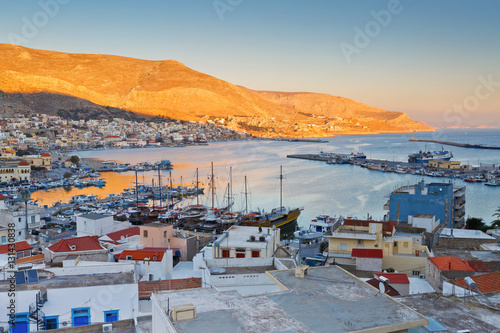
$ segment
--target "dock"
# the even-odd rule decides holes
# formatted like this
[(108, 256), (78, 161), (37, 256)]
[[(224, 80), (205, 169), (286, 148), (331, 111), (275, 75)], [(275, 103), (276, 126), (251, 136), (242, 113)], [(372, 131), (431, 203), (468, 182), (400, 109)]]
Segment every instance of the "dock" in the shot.
[(416, 139), (412, 138), (408, 141), (419, 142), (427, 142), (440, 144), (445, 145), (458, 147), (463, 148), (485, 149), (487, 149), (500, 150), (500, 147), (491, 146), (480, 144), (475, 144), (461, 143), (446, 141), (427, 139)]

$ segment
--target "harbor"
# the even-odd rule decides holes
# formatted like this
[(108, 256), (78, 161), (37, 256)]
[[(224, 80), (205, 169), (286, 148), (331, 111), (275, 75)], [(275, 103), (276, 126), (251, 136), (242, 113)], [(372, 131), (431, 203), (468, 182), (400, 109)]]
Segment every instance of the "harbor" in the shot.
[(439, 144), (458, 147), (463, 148), (484, 149), (500, 150), (500, 146), (492, 146), (481, 144), (477, 144), (461, 143), (446, 141), (427, 139), (414, 139), (413, 137), (408, 141), (419, 142), (426, 142)]

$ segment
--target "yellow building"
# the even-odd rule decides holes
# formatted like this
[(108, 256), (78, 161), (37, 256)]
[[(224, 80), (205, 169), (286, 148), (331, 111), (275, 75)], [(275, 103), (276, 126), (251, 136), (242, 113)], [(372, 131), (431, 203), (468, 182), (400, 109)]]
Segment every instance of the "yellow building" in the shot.
[(29, 162), (31, 166), (40, 167), (44, 167), (49, 172), (52, 168), (52, 158), (50, 154), (48, 153), (44, 153), (40, 155), (29, 155), (23, 156), (23, 159)]
[(432, 160), (434, 161), (429, 161), (427, 165), (430, 167), (436, 168), (447, 169), (456, 170), (460, 170), (461, 168), (461, 162), (457, 161), (450, 161), (436, 160)]
[(0, 181), (3, 182), (19, 181), (24, 180), (30, 181), (31, 170), (30, 163), (26, 161), (22, 160), (23, 161), (7, 162), (0, 164)]
[(16, 156), (16, 151), (13, 149), (9, 147), (2, 147), (4, 148), (0, 148), (0, 157), (5, 158), (11, 158)]
[(329, 240), (329, 244), (328, 251), (329, 257), (333, 257), (337, 263), (351, 265), (356, 261), (351, 255), (353, 249), (381, 249), (383, 254), (382, 269), (394, 269), (401, 273), (404, 273), (410, 276), (417, 276), (425, 272), (426, 259), (430, 254), (426, 246), (422, 245), (422, 235), (418, 234), (400, 233), (396, 232), (395, 226), (394, 222), (367, 221), (359, 220), (345, 220), (343, 224), (334, 231), (325, 235)]

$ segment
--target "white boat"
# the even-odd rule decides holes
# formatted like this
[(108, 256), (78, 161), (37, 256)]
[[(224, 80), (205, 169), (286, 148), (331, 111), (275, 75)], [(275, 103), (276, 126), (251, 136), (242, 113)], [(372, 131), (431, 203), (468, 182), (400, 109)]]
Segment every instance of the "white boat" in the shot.
[(310, 223), (308, 230), (300, 230), (295, 232), (294, 235), (297, 238), (299, 238), (304, 241), (309, 241), (318, 239), (321, 239), (326, 232), (332, 231), (332, 229), (336, 223), (342, 221), (342, 218), (333, 218), (326, 215), (320, 215), (313, 219)]

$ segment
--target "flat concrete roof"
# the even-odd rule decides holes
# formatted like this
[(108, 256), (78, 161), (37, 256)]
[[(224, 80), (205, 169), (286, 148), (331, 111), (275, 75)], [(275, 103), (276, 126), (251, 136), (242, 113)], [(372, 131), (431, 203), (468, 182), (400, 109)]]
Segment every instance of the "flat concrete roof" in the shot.
[(393, 330), (402, 330), (428, 324), (427, 318), (387, 296), (379, 293), (376, 289), (336, 266), (309, 268), (308, 274), (303, 278), (295, 278), (295, 270), (272, 271), (267, 273), (284, 291), (257, 296), (243, 297), (234, 291), (218, 292), (209, 288), (162, 292), (155, 295), (166, 309), (168, 298), (171, 306), (190, 304), (196, 305), (197, 317), (190, 320), (172, 322), (179, 333), (190, 332), (351, 332), (370, 329)]
[[(249, 248), (261, 249), (265, 249), (269, 246), (268, 242), (270, 241), (273, 235), (273, 228), (262, 228), (262, 232), (259, 233), (259, 227), (243, 226), (232, 226), (228, 231), (228, 236), (224, 239), (222, 241), (220, 245), (222, 247)], [(249, 241), (250, 236), (255, 236), (255, 241)], [(261, 236), (265, 236), (265, 241), (258, 241)]]
[[(495, 238), (479, 230), (457, 229), (453, 229), (453, 237), (455, 238), (459, 238), (478, 239), (491, 240), (491, 243), (496, 243), (497, 241)], [(440, 233), (440, 237), (451, 237), (451, 228), (443, 228), (442, 232)]]
[[(497, 311), (489, 309), (480, 305), (471, 298), (470, 308), (468, 303), (464, 304), (464, 300), (456, 297), (438, 297), (432, 294), (426, 295), (419, 295), (402, 297), (398, 298), (400, 302), (427, 316), (432, 317), (439, 323), (447, 328), (449, 332), (456, 332), (460, 330), (468, 329), (472, 332), (499, 332), (500, 322), (500, 317)], [(408, 332), (414, 333), (419, 332), (428, 332), (425, 330), (413, 329)]]
[(108, 215), (93, 213), (89, 214), (84, 214), (80, 215), (80, 217), (88, 219), (97, 220), (105, 218), (113, 217), (112, 215)]
[[(44, 278), (40, 278), (38, 283), (33, 283), (16, 286), (16, 291), (27, 290), (52, 289), (81, 287), (94, 286), (118, 284), (131, 284), (135, 283), (134, 272), (122, 273), (78, 275), (56, 276), (50, 279)], [(0, 281), (0, 292), (4, 292), (9, 290), (9, 281)]]

